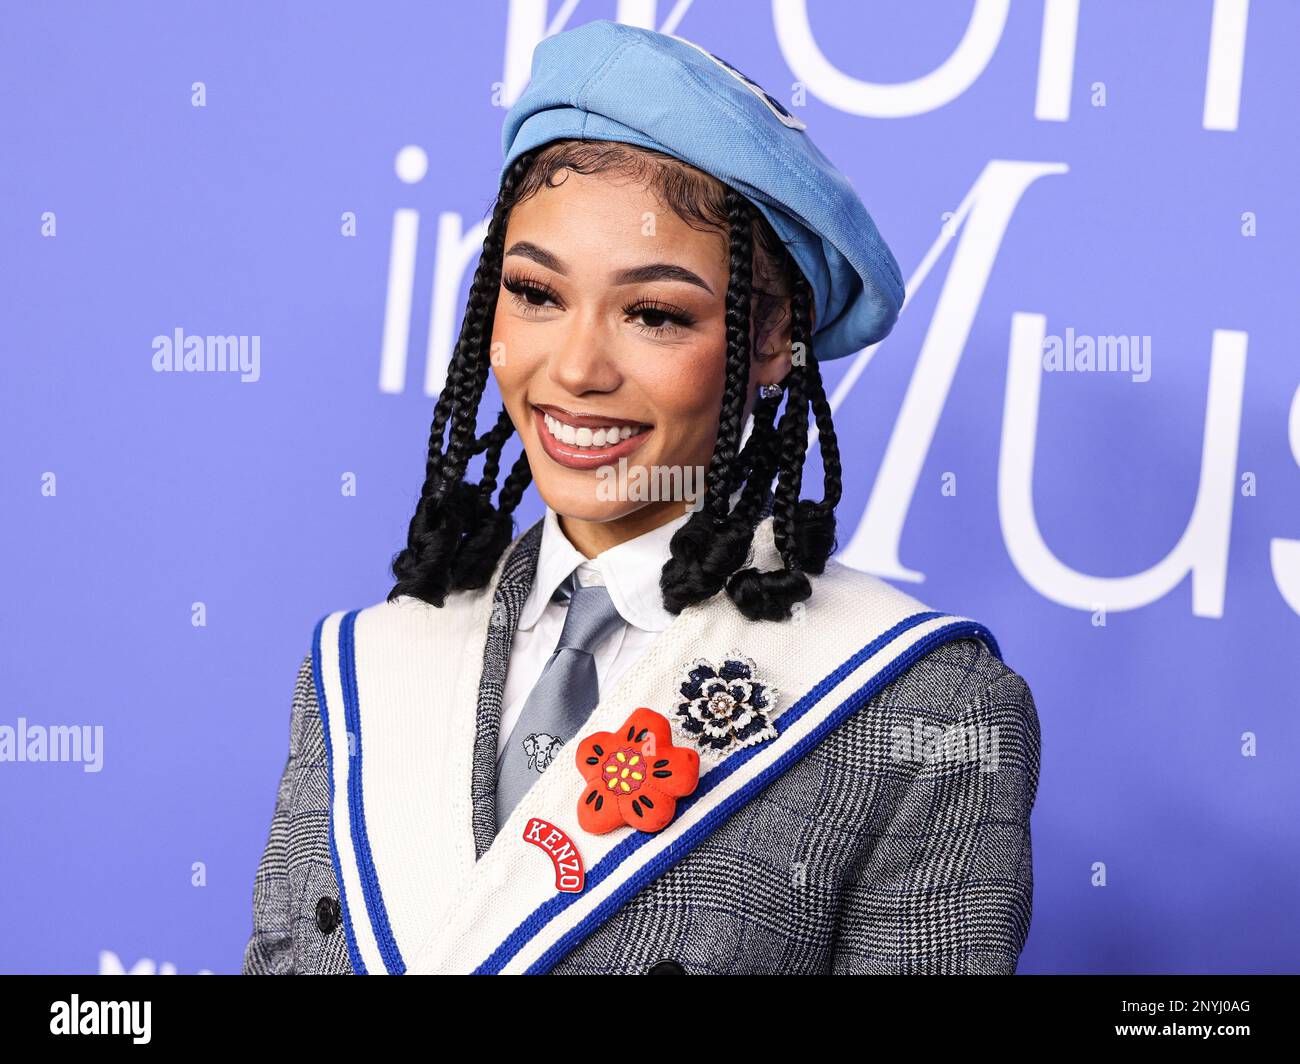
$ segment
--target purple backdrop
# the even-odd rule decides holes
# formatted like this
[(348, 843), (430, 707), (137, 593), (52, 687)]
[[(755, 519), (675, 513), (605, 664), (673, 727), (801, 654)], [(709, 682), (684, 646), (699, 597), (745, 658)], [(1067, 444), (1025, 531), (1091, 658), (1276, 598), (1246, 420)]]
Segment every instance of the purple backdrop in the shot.
[[(0, 459), (4, 538), (2, 730), (76, 726), (102, 742), (77, 761), (0, 762), (0, 970), (236, 972), (250, 927), (252, 883), (286, 753), (292, 680), (320, 615), (380, 600), (420, 484), (434, 380), (468, 280), (458, 248), (492, 198), (503, 112), (524, 79), (532, 43), (549, 27), (613, 16), (680, 33), (717, 52), (790, 106), (861, 191), (908, 277), (911, 299), (895, 332), (871, 357), (828, 366), (850, 473), (840, 514), (842, 556), (941, 608), (984, 620), (1035, 692), (1043, 728), (1042, 780), (1034, 818), (1035, 912), (1022, 972), (1295, 971), (1300, 957), (1296, 683), (1300, 569), (1300, 368), (1292, 338), (1300, 171), (1294, 126), (1300, 6), (1282, 0), (1076, 3), (632, 2), (473, 4), (50, 4), (15, 7), (0, 25), (0, 284), (5, 314)], [(249, 372), (160, 372), (154, 365), (178, 328), (187, 336), (245, 337)], [(1142, 371), (1058, 371), (1039, 357), (1043, 334), (1150, 357)], [(519, 527), (541, 513), (530, 492)]]

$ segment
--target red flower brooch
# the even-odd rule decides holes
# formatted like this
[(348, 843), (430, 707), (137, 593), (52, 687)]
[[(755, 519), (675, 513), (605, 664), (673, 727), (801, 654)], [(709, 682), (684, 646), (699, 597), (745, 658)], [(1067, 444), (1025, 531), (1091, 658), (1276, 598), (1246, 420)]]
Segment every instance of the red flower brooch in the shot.
[(672, 745), (670, 724), (664, 716), (646, 707), (636, 709), (618, 732), (596, 732), (582, 740), (576, 750), (576, 765), (587, 782), (577, 807), (579, 826), (593, 834), (605, 834), (624, 825), (646, 832), (659, 832), (673, 820), (678, 799), (693, 793), (698, 784), (700, 761), (697, 751)]

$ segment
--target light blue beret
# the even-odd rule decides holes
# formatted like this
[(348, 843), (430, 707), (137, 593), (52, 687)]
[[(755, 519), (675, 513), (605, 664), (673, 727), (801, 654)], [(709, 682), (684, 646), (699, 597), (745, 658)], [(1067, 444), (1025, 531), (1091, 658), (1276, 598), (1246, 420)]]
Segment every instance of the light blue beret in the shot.
[(731, 65), (681, 38), (601, 19), (544, 39), (534, 50), (530, 83), (504, 119), (502, 175), (518, 155), (557, 139), (620, 141), (664, 152), (718, 178), (755, 203), (781, 237), (812, 288), (816, 308), (815, 354), (821, 360), (843, 357), (883, 338), (895, 323), (905, 292), (897, 263), (848, 179), (829, 162), (804, 131), (804, 124)]

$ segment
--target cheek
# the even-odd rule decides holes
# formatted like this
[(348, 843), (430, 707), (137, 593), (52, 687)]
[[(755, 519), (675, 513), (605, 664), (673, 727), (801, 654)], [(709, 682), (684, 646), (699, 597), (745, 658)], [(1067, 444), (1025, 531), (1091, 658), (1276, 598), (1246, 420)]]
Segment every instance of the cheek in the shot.
[(681, 350), (645, 378), (645, 386), (652, 399), (659, 420), (668, 430), (664, 445), (673, 450), (689, 452), (711, 451), (715, 437), (725, 378), (725, 358), (717, 345), (710, 343), (693, 350)]
[(491, 351), (491, 367), (504, 401), (514, 414), (517, 403), (522, 401), (524, 390), (535, 368), (539, 355), (529, 347), (529, 329), (523, 328), (498, 306), (493, 327)]

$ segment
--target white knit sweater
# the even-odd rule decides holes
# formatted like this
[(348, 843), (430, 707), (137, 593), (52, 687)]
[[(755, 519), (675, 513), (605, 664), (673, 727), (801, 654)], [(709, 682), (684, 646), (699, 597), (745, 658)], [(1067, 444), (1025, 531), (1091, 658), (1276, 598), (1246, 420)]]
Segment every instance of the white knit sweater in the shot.
[[(786, 623), (748, 621), (723, 594), (685, 610), (602, 696), (584, 732), (617, 729), (635, 708), (647, 706), (672, 719), (681, 679), (693, 660), (737, 653), (751, 659), (778, 697), (772, 717), (780, 734), (736, 759), (703, 764), (699, 797), (659, 834), (640, 837), (629, 828), (596, 837), (579, 831), (575, 807), (584, 784), (575, 766), (563, 757), (533, 785), (482, 859), (476, 860), (470, 797), (478, 688), (500, 564), (486, 589), (452, 594), (441, 609), (409, 597), (327, 617), (320, 626), (317, 675), (333, 773), (333, 841), (357, 949), (371, 971), (384, 971), (385, 942), (396, 942), (409, 972), (523, 971), (603, 905), (616, 904), (619, 889), (671, 861), (739, 801), (809, 748), (826, 725), (876, 674), (951, 633), (986, 635), (974, 622), (939, 614), (879, 580), (833, 561), (813, 580), (813, 594)], [(556, 825), (573, 837), (588, 871), (589, 886), (559, 903), (547, 856), (521, 837), (534, 816)], [(752, 563), (760, 569), (779, 568), (769, 516), (756, 529)]]

